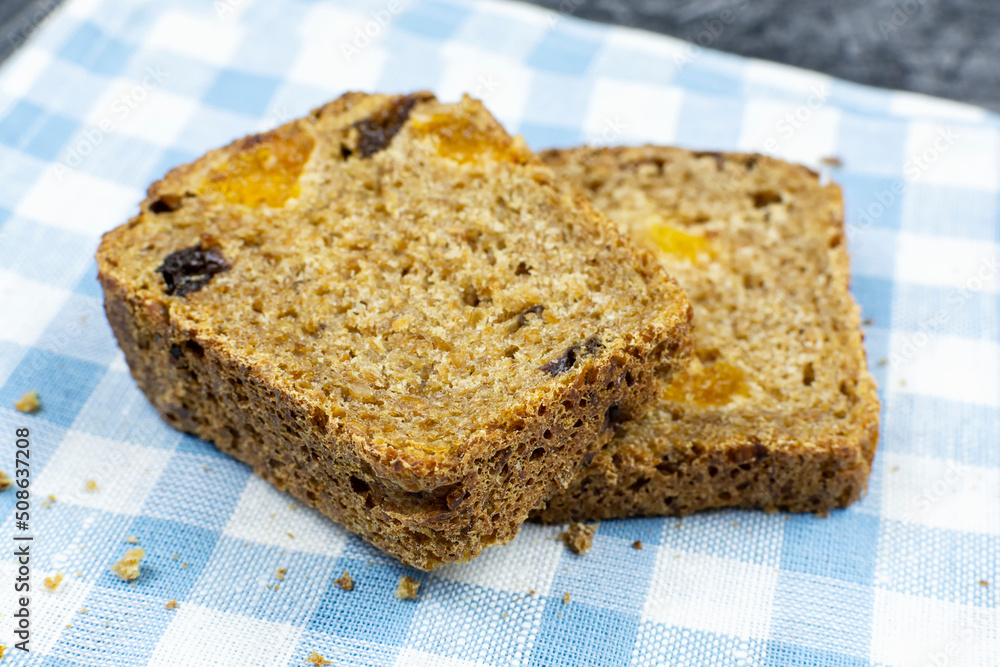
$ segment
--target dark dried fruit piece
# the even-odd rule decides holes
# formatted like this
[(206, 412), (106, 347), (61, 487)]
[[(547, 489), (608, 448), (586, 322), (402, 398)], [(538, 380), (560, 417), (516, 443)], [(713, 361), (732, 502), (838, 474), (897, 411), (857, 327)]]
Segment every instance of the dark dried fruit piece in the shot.
[(353, 126), (358, 130), (359, 136), (356, 149), (362, 158), (367, 158), (384, 149), (389, 145), (396, 134), (400, 131), (407, 120), (413, 107), (419, 102), (431, 98), (425, 94), (413, 94), (397, 99), (377, 110), (368, 117), (354, 123)]
[(540, 370), (548, 373), (554, 377), (571, 369), (574, 365), (576, 361), (576, 356), (579, 346), (574, 345), (569, 347), (561, 356), (556, 359), (541, 365)]
[(168, 295), (184, 296), (199, 290), (207, 284), (215, 274), (228, 271), (231, 267), (217, 248), (204, 248), (200, 243), (195, 246), (173, 252), (166, 257), (161, 265), (156, 271), (162, 275), (165, 283), (165, 290)]
[(604, 346), (596, 335), (588, 338), (583, 345), (575, 345), (571, 346), (558, 358), (542, 365), (539, 369), (548, 373), (553, 377), (569, 370), (575, 365), (578, 356), (588, 356), (594, 354)]

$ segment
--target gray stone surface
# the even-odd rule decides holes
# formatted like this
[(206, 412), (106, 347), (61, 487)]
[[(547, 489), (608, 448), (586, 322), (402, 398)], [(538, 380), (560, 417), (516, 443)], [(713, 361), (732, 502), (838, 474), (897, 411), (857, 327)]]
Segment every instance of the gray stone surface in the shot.
[(0, 62), (5, 59), (14, 51), (21, 46), (30, 34), (62, 0), (0, 0)]
[(651, 30), (698, 42), (700, 33), (715, 34), (708, 46), (733, 53), (791, 64), (869, 85), (908, 90), (964, 101), (1000, 111), (1000, 3), (996, 0), (836, 0), (828, 2), (797, 0), (524, 0), (582, 18)]

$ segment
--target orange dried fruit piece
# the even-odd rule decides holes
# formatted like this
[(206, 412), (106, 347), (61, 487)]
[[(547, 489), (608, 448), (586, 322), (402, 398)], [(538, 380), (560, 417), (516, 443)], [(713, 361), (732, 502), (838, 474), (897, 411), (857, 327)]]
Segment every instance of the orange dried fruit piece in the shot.
[(748, 389), (742, 369), (726, 362), (717, 362), (695, 371), (690, 367), (679, 374), (663, 392), (663, 398), (670, 401), (695, 403), (704, 406), (717, 406), (726, 404), (736, 396), (748, 396)]
[(509, 137), (492, 136), (484, 129), (479, 127), (468, 118), (451, 114), (435, 114), (426, 120), (420, 120), (413, 123), (414, 130), (427, 135), (437, 135), (439, 155), (463, 164), (479, 159), (515, 162), (520, 162), (523, 156)]
[(658, 249), (671, 255), (682, 257), (694, 263), (700, 253), (711, 254), (710, 241), (704, 237), (688, 234), (670, 226), (659, 224), (649, 228), (650, 237)]
[(266, 133), (249, 137), (244, 141), (243, 149), (230, 158), (227, 164), (213, 170), (208, 179), (205, 187), (207, 191), (221, 193), (229, 203), (251, 206), (265, 205), (274, 208), (283, 206), (288, 199), (297, 197), (300, 193), (298, 180), (312, 152), (315, 142), (312, 136), (305, 132), (286, 131)]

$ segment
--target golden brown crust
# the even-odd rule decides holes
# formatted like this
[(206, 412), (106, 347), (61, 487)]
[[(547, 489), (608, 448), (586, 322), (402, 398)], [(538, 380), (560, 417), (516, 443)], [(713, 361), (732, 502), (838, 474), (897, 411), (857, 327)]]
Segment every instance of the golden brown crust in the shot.
[[(617, 422), (638, 414), (656, 389), (656, 376), (668, 377), (687, 353), (690, 309), (679, 289), (648, 254), (635, 249), (584, 200), (574, 202), (551, 185), (551, 173), (474, 101), (442, 106), (427, 94), (404, 97), (351, 94), (275, 131), (235, 142), (173, 172), (151, 188), (140, 215), (104, 237), (97, 259), (108, 317), (138, 385), (170, 424), (204, 438), (253, 467), (255, 472), (414, 567), (425, 569), (475, 556), (486, 545), (510, 540), (532, 507), (571, 477), (611, 435)], [(169, 294), (164, 258), (190, 248), (216, 250), (227, 268)], [(469, 275), (466, 291), (455, 294), (461, 270)], [(510, 259), (516, 251), (535, 264), (523, 267)], [(631, 305), (613, 294), (642, 292)], [(422, 220), (453, 220), (451, 228)], [(562, 243), (539, 242), (546, 234)]]
[(694, 354), (689, 368), (667, 387), (647, 414), (626, 427), (600, 452), (586, 471), (534, 513), (535, 518), (551, 523), (633, 516), (682, 515), (709, 508), (736, 507), (819, 513), (849, 504), (864, 494), (878, 437), (879, 407), (875, 382), (867, 370), (857, 307), (849, 293), (849, 259), (845, 246), (841, 194), (837, 186), (823, 186), (811, 170), (759, 155), (692, 152), (671, 147), (553, 150), (541, 156), (564, 181), (588, 193), (596, 207), (657, 251), (666, 268), (686, 289), (695, 311)]

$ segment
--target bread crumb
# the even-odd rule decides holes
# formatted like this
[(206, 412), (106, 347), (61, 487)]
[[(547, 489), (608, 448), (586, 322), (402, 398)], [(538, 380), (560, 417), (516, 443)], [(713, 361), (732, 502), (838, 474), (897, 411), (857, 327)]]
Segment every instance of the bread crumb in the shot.
[(820, 158), (819, 162), (823, 165), (838, 168), (842, 167), (843, 163), (841, 159), (837, 156), (828, 156)]
[(334, 584), (335, 584), (340, 588), (345, 591), (350, 591), (354, 590), (354, 583), (349, 573), (345, 570), (340, 578), (334, 580)]
[(40, 407), (40, 401), (37, 392), (34, 390), (30, 390), (23, 395), (19, 400), (15, 401), (14, 405), (17, 410), (23, 413), (35, 413)]
[(984, 586), (988, 586), (990, 585), (988, 581), (986, 580), (979, 580), (979, 585)]
[(111, 566), (111, 571), (117, 574), (123, 581), (130, 582), (136, 580), (140, 575), (140, 563), (146, 554), (142, 547), (128, 550), (122, 559)]
[(896, 465), (895, 465), (891, 468), (891, 472), (897, 472), (900, 468), (900, 466)]
[(172, 610), (177, 608), (178, 604), (175, 599), (171, 599), (170, 601), (166, 603), (165, 608), (168, 610)]
[(873, 318), (867, 318), (862, 321), (863, 326), (870, 326), (875, 324), (876, 320)]
[(285, 576), (287, 572), (287, 568), (278, 568), (275, 577), (278, 581), (284, 581)]
[(321, 655), (314, 651), (307, 657), (307, 662), (317, 667), (321, 667), (324, 665), (329, 665), (334, 663), (327, 660)]
[(295, 535), (289, 532), (287, 534), (290, 538), (295, 539)]
[(418, 581), (407, 576), (402, 576), (399, 580), (398, 586), (394, 596), (401, 600), (414, 600), (418, 598), (418, 593), (421, 583)]
[(4, 471), (0, 470), (0, 492), (6, 491), (11, 487), (12, 483), (11, 479)]
[(129, 536), (125, 538), (125, 542), (129, 543), (130, 544), (138, 544), (138, 538), (134, 536)]
[(91, 479), (86, 481), (85, 486), (85, 490), (88, 492), (96, 492), (99, 488), (98, 483)]
[(189, 566), (190, 565), (186, 562), (182, 562), (181, 565), (182, 568), (187, 569)]
[(591, 549), (593, 537), (597, 529), (597, 525), (589, 525), (577, 523), (573, 523), (564, 531), (559, 535), (559, 539), (575, 554), (583, 554)]
[(179, 558), (179, 554), (174, 554), (172, 557), (172, 559), (177, 560)]
[(681, 529), (682, 527), (682, 522), (676, 522), (675, 527), (676, 525), (676, 529)]
[(47, 589), (55, 591), (63, 580), (63, 576), (61, 573), (57, 573), (54, 577), (46, 577), (44, 580), (44, 584)]
[(637, 550), (642, 550), (643, 548), (643, 544), (641, 540), (635, 540), (637, 541), (633, 542), (632, 547)]
[(4, 645), (0, 645), (0, 659), (1, 661), (3, 657), (7, 647)]
[(529, 595), (535, 595), (536, 593), (537, 592), (533, 589), (530, 589), (528, 592)]
[(887, 358), (883, 357), (882, 359), (881, 357), (877, 363), (878, 366), (885, 366), (889, 363), (888, 362)]
[(83, 614), (84, 614), (88, 613), (88, 609), (86, 608), (81, 608), (78, 613)]
[(568, 592), (564, 592), (563, 599), (563, 604), (568, 604), (570, 601), (570, 595)]

